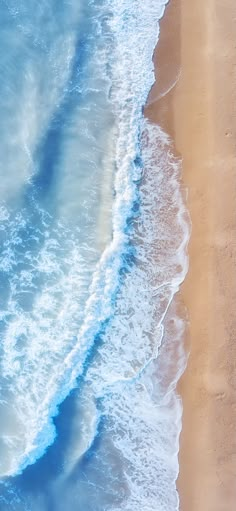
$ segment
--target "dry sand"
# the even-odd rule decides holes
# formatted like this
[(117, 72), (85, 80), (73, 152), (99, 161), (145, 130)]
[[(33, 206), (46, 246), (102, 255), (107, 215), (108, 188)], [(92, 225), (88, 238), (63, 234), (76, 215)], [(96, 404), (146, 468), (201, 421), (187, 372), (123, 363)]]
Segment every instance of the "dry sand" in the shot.
[[(171, 0), (161, 24), (161, 38), (155, 54), (157, 64), (158, 82), (150, 93), (151, 104), (146, 109), (146, 115), (159, 124), (173, 137), (177, 152), (183, 156), (183, 179), (188, 189), (188, 204), (192, 221), (192, 234), (189, 248), (190, 262), (189, 272), (181, 291), (182, 298), (188, 309), (190, 325), (190, 356), (188, 366), (179, 386), (184, 408), (180, 450), (180, 473), (178, 483), (181, 511), (235, 511), (236, 505), (236, 191), (236, 0)], [(178, 76), (181, 68), (181, 73), (178, 82), (170, 92), (160, 98)]]

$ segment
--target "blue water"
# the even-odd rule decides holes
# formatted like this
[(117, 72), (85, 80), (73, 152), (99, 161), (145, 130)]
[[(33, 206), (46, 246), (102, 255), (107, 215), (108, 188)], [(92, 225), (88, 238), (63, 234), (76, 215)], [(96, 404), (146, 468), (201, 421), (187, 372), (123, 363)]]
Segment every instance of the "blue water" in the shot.
[(179, 184), (180, 162), (174, 158), (170, 139), (162, 130), (143, 119), (143, 107), (154, 78), (152, 56), (159, 34), (159, 20), (163, 15), (166, 1), (157, 0), (50, 0), (1, 0), (0, 5), (0, 67), (1, 71), (0, 92), (0, 290), (0, 511), (7, 511), (135, 511), (171, 511), (179, 508), (175, 482), (178, 474), (178, 440), (181, 427), (181, 403), (174, 389), (185, 364), (183, 346), (184, 322), (175, 309), (173, 298), (187, 271), (186, 246), (189, 234), (188, 219)]

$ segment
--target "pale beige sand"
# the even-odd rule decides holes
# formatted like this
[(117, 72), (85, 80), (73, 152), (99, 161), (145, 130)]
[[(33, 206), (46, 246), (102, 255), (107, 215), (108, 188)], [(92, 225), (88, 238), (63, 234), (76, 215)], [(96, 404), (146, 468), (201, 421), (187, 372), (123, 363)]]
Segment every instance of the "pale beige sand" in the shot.
[(181, 64), (181, 76), (177, 85), (169, 94), (146, 109), (146, 115), (160, 124), (173, 136), (177, 151), (183, 158), (183, 177), (189, 192), (188, 201), (192, 222), (192, 235), (189, 249), (190, 259), (190, 269), (181, 293), (189, 311), (191, 352), (187, 369), (179, 387), (183, 400), (184, 409), (180, 453), (180, 474), (178, 482), (181, 511), (235, 511), (236, 507), (236, 4), (235, 0), (171, 0), (161, 26), (161, 45), (155, 57), (160, 67), (160, 81), (151, 93), (152, 100), (162, 93), (165, 83), (171, 80), (166, 74), (165, 61), (170, 62), (173, 78)]

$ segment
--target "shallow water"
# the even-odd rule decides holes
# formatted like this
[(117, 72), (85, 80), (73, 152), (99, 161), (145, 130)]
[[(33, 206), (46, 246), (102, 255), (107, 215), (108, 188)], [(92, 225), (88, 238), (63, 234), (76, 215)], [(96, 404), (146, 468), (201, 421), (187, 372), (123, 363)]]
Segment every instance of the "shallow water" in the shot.
[(188, 219), (181, 193), (179, 179), (181, 164), (172, 154), (171, 142), (163, 132), (142, 118), (142, 109), (153, 81), (152, 53), (158, 38), (158, 21), (163, 14), (165, 2), (130, 0), (61, 1), (46, 0), (40, 3), (13, 0), (1, 2), (1, 66), (0, 124), (2, 136), (0, 145), (1, 179), (0, 241), (1, 332), (0, 469), (1, 479), (0, 510), (68, 510), (178, 510), (178, 498), (175, 486), (178, 469), (178, 438), (181, 425), (181, 404), (175, 390), (176, 382), (184, 367), (185, 359), (182, 343), (184, 323), (175, 310), (172, 300), (187, 271), (186, 246), (189, 234)]

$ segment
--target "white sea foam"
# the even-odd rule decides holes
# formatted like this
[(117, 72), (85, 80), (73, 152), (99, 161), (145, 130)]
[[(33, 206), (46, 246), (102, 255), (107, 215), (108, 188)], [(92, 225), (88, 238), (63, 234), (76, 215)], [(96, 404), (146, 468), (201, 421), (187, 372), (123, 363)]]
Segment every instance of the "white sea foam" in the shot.
[(109, 434), (124, 463), (129, 495), (116, 510), (120, 509), (130, 511), (137, 509), (169, 511), (178, 509), (178, 499), (175, 483), (178, 473), (178, 441), (181, 424), (182, 407), (176, 391), (176, 384), (185, 367), (186, 361), (183, 344), (184, 321), (177, 314), (171, 302), (185, 276), (188, 266), (186, 248), (189, 235), (189, 219), (182, 197), (180, 183), (181, 162), (173, 157), (170, 140), (160, 128), (145, 121), (143, 125), (143, 158), (144, 172), (140, 193), (140, 210), (135, 223), (132, 239), (135, 249), (135, 262), (126, 275), (117, 297), (114, 317), (110, 321), (105, 333), (103, 345), (98, 349), (97, 358), (87, 374), (89, 385), (93, 387), (95, 395), (102, 400), (102, 411), (109, 423)]
[[(128, 511), (135, 509), (175, 509), (177, 498), (175, 488), (177, 469), (176, 455), (180, 423), (181, 407), (174, 390), (162, 399), (157, 391), (155, 400), (149, 390), (156, 386), (149, 373), (163, 338), (163, 320), (187, 268), (186, 245), (188, 234), (188, 226), (179, 183), (179, 162), (172, 157), (168, 137), (156, 127), (142, 121), (142, 108), (154, 78), (152, 54), (158, 35), (158, 21), (164, 11), (165, 2), (116, 0), (116, 3), (106, 0), (96, 10), (102, 45), (105, 22), (110, 43), (108, 55), (105, 39), (103, 58), (108, 60), (108, 74), (111, 81), (110, 102), (115, 121), (114, 130), (117, 136), (115, 151), (115, 198), (113, 210), (113, 239), (102, 255), (95, 271), (98, 251), (93, 252), (92, 245), (78, 247), (79, 232), (71, 236), (65, 232), (61, 241), (58, 227), (54, 237), (48, 228), (50, 239), (45, 236), (32, 261), (28, 273), (20, 272), (19, 288), (29, 290), (31, 284), (35, 291), (34, 275), (40, 274), (40, 287), (30, 311), (22, 312), (14, 298), (15, 289), (13, 280), (10, 292), (10, 309), (3, 312), (9, 324), (4, 338), (5, 348), (2, 368), (6, 378), (11, 379), (10, 387), (12, 408), (15, 414), (12, 419), (13, 431), (9, 448), (9, 437), (4, 444), (6, 465), (0, 470), (3, 475), (17, 473), (40, 457), (55, 436), (52, 418), (57, 412), (57, 407), (73, 387), (78, 375), (82, 373), (85, 359), (104, 321), (110, 318), (103, 344), (87, 376), (95, 397), (103, 398), (103, 414), (110, 416), (109, 428), (115, 447), (127, 462), (126, 478), (130, 494), (122, 508)], [(137, 197), (137, 182), (142, 178), (142, 167), (133, 162), (140, 153), (140, 134), (144, 142), (142, 153), (145, 171), (140, 192), (141, 205), (132, 231), (127, 229), (127, 219), (133, 214), (132, 207)], [(14, 268), (17, 229), (14, 230), (13, 243), (8, 245), (2, 263), (4, 268)], [(120, 271), (125, 265), (124, 256), (131, 238), (134, 254), (133, 265), (127, 265), (125, 278), (121, 278)], [(168, 490), (170, 492), (169, 507), (157, 507), (162, 491), (163, 503)], [(75, 460), (68, 451), (67, 468), (69, 473), (74, 468)], [(17, 348), (17, 342), (24, 345), (23, 367)], [(164, 426), (164, 442), (169, 447), (165, 453), (159, 441)], [(96, 428), (90, 428), (86, 445), (89, 447)], [(84, 276), (91, 253), (90, 278)], [(156, 478), (163, 476), (164, 489), (156, 485)], [(79, 445), (77, 452), (79, 458), (84, 451)], [(170, 425), (173, 425), (169, 436), (165, 434)], [(140, 458), (135, 449), (140, 444)], [(41, 233), (34, 232), (36, 237), (42, 238)], [(66, 188), (68, 198), (71, 183)], [(148, 480), (152, 488), (148, 495)], [(181, 358), (178, 375), (183, 366)], [(140, 483), (144, 488), (141, 496)], [(148, 412), (145, 416), (145, 402)]]

